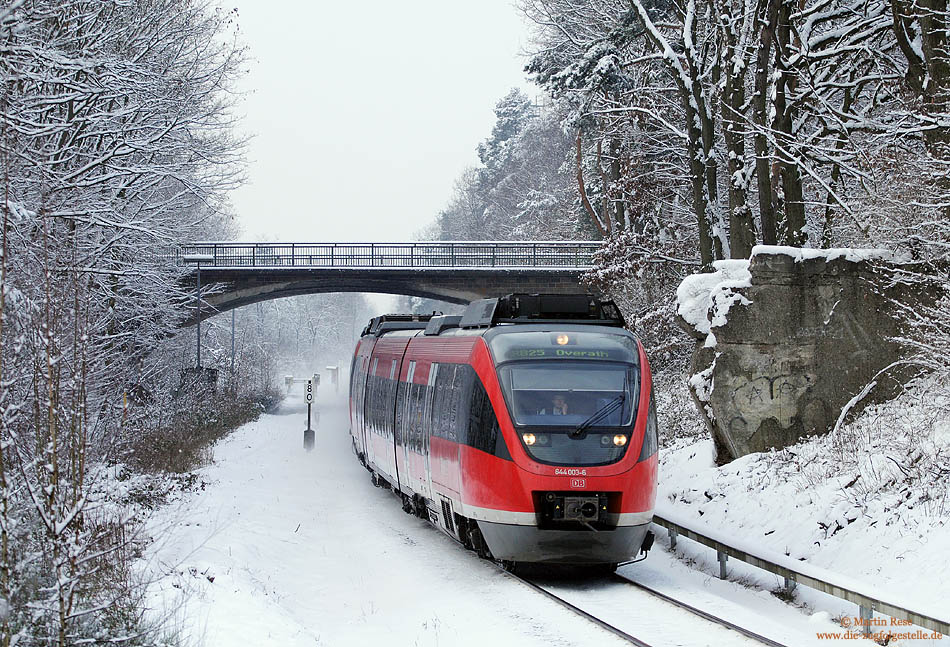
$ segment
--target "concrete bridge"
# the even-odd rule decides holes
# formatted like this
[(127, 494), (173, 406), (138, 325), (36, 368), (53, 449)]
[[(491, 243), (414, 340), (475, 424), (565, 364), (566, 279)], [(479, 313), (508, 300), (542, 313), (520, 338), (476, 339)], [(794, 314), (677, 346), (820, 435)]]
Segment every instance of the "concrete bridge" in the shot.
[[(201, 320), (235, 308), (270, 299), (309, 294), (337, 292), (371, 292), (424, 297), (464, 304), (476, 299), (516, 292), (570, 293), (587, 290), (581, 285), (581, 276), (592, 267), (592, 258), (601, 243), (563, 241), (559, 242), (430, 242), (408, 243), (258, 243), (204, 242), (183, 246), (178, 252), (179, 262), (195, 267), (183, 280), (187, 286), (196, 286), (200, 277), (202, 296)], [(191, 312), (182, 325), (196, 324), (196, 312)]]

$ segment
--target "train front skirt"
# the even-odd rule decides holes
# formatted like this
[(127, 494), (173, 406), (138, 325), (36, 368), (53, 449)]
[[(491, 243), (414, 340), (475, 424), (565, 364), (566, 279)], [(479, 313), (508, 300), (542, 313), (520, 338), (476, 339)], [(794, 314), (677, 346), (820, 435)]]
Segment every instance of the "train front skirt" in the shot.
[(579, 530), (543, 529), (534, 526), (506, 524), (482, 521), (477, 521), (478, 526), (494, 558), (503, 561), (575, 564), (589, 564), (616, 563), (631, 560), (637, 556), (650, 526), (649, 522), (638, 525), (622, 526), (598, 531), (585, 529)]

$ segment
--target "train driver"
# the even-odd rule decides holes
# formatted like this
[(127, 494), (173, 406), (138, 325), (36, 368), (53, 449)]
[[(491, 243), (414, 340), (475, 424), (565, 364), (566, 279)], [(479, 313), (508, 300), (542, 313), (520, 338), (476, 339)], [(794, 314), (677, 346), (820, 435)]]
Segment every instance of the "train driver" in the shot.
[(567, 415), (569, 411), (568, 404), (563, 394), (558, 393), (553, 396), (550, 407), (543, 408), (539, 411), (539, 415)]

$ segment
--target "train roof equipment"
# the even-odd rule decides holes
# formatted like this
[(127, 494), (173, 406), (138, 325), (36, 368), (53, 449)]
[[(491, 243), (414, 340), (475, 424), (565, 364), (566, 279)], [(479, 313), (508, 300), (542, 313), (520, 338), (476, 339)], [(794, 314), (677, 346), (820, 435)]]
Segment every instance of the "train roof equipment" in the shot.
[(510, 294), (499, 298), (475, 300), (469, 305), (459, 323), (459, 328), (475, 328), (490, 327), (507, 323), (541, 323), (586, 324), (605, 326), (626, 327), (626, 323), (619, 309), (612, 300), (604, 300), (588, 294), (563, 295), (559, 294)]
[(372, 318), (362, 332), (360, 336), (371, 335), (378, 337), (387, 332), (398, 330), (402, 330), (425, 329), (428, 323), (435, 315), (405, 314), (388, 314)]
[(436, 336), (440, 334), (445, 330), (451, 328), (457, 328), (462, 318), (462, 315), (440, 315), (431, 317), (425, 329), (424, 335), (429, 336)]
[(586, 294), (524, 294), (516, 293), (500, 297), (476, 300), (469, 304), (463, 315), (421, 314), (387, 314), (372, 318), (362, 332), (362, 336), (370, 335), (378, 337), (388, 332), (400, 330), (424, 330), (424, 336), (439, 336), (446, 330), (458, 328), (465, 329), (489, 328), (504, 324), (584, 324), (625, 328), (626, 323), (619, 309), (613, 301)]

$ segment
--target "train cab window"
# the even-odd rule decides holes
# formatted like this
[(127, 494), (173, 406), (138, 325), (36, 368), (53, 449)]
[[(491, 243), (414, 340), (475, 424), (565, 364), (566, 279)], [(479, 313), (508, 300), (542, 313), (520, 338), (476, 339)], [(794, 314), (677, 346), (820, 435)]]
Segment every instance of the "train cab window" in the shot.
[(624, 455), (632, 435), (640, 389), (638, 366), (620, 362), (544, 360), (538, 361), (509, 362), (499, 367), (498, 373), (504, 395), (523, 446), (527, 454), (539, 462), (556, 465), (601, 465), (619, 461)]
[(636, 396), (639, 392), (638, 372), (635, 367), (616, 363), (560, 362), (512, 363), (498, 370), (503, 388), (511, 406), (514, 422), (519, 425), (544, 425), (574, 427), (586, 423), (599, 426), (627, 426), (632, 423)]

